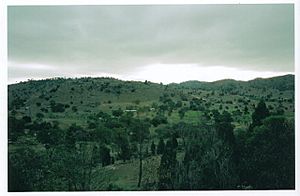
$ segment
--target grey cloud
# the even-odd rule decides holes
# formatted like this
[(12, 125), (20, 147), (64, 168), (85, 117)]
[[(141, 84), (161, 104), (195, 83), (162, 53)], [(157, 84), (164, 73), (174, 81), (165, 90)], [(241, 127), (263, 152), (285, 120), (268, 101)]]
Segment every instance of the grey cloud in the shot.
[(66, 66), (71, 66), (85, 72), (111, 72), (125, 74), (136, 69), (140, 66), (158, 62), (169, 64), (189, 63), (200, 64), (204, 66), (219, 65), (230, 67), (237, 67), (242, 69), (268, 71), (294, 71), (294, 31), (293, 6), (288, 4), (280, 5), (196, 5), (166, 6), (44, 6), (25, 6), (9, 7), (8, 14), (8, 43), (9, 61), (19, 63), (35, 63), (50, 64), (59, 68)]

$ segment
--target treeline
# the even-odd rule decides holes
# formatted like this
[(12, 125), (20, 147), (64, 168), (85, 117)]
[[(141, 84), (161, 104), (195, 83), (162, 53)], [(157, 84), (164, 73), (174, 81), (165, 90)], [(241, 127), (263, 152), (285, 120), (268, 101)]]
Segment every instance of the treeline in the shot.
[(31, 122), (30, 117), (26, 116), (21, 119), (14, 117), (9, 117), (9, 141), (14, 144), (13, 149), (10, 149), (9, 156), (9, 190), (14, 191), (47, 190), (91, 190), (92, 173), (98, 164), (105, 166), (112, 164), (117, 160), (121, 160), (124, 162), (133, 158), (138, 158), (140, 161), (140, 178), (137, 180), (140, 187), (142, 170), (142, 163), (144, 156), (150, 156), (148, 149), (147, 143), (149, 139), (149, 130), (150, 124), (144, 120), (135, 119), (126, 114), (120, 118), (114, 118), (106, 113), (100, 112), (96, 116), (90, 117), (89, 128), (84, 128), (73, 123), (66, 131), (60, 128), (58, 122), (46, 122), (41, 119)]
[[(158, 128), (155, 135), (150, 133), (150, 128), (166, 122), (162, 118), (152, 119), (135, 117), (130, 113), (125, 113), (120, 110), (115, 110), (112, 115), (102, 112), (89, 116), (87, 126), (85, 127), (74, 124), (63, 130), (58, 122), (45, 122), (42, 117), (33, 121), (29, 116), (17, 117), (13, 115), (9, 116), (9, 171), (9, 191), (78, 191), (93, 190), (93, 174), (100, 164), (103, 167), (120, 162), (126, 162), (133, 159), (138, 160), (138, 175), (136, 181), (138, 190), (202, 190), (255, 189), (295, 189), (295, 180), (294, 121), (281, 116), (271, 114), (262, 100), (256, 107), (252, 115), (252, 122), (247, 130), (234, 132), (233, 120), (230, 113), (226, 111), (221, 113), (217, 110), (212, 111), (212, 123), (200, 122), (196, 125), (184, 122), (168, 126), (164, 129)], [(142, 181), (145, 157), (160, 156), (160, 164), (158, 170), (152, 172), (157, 176), (157, 180), (147, 183)], [(182, 161), (177, 158), (179, 153), (184, 154)], [(105, 190), (111, 190), (111, 185), (105, 188)], [(116, 189), (121, 190), (122, 186)]]
[(246, 189), (295, 189), (295, 160), (294, 125), (293, 120), (288, 120), (283, 116), (274, 116), (270, 114), (264, 102), (262, 100), (256, 108), (252, 116), (252, 123), (247, 131), (234, 134), (233, 131), (232, 119), (229, 113), (225, 111), (221, 115), (217, 110), (214, 113), (215, 124), (212, 126), (201, 124), (192, 127), (188, 124), (181, 125), (181, 131), (180, 135), (185, 137), (186, 144), (184, 160), (181, 162), (176, 161), (176, 148), (171, 146), (172, 140), (168, 140), (166, 149), (162, 156), (159, 171), (159, 175), (158, 190), (223, 190)]

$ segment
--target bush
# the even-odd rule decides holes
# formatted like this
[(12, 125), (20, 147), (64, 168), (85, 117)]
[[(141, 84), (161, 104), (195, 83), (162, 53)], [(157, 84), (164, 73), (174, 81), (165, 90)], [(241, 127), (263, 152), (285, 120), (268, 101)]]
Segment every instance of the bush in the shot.
[(65, 105), (61, 103), (54, 103), (56, 102), (52, 100), (50, 103), (51, 108), (52, 112), (64, 112), (65, 110)]
[(44, 118), (44, 115), (41, 113), (37, 113), (36, 116), (38, 119)]
[(73, 112), (77, 112), (78, 110), (76, 106), (72, 106), (72, 110)]
[(122, 116), (123, 112), (121, 108), (117, 109), (119, 110), (113, 110), (112, 113), (113, 116), (118, 117)]
[(154, 127), (156, 127), (160, 124), (166, 124), (167, 122), (167, 118), (165, 116), (161, 115), (158, 115), (152, 119), (151, 122)]

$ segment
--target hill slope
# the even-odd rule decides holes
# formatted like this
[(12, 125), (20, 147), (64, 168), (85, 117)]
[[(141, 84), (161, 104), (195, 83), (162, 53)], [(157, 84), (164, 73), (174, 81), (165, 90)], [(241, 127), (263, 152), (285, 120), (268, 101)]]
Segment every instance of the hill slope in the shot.
[[(8, 86), (9, 112), (9, 155), (13, 166), (19, 171), (10, 175), (17, 175), (12, 179), (21, 180), (28, 170), (33, 184), (29, 190), (157, 190), (158, 175), (158, 169), (161, 165), (162, 155), (157, 152), (159, 144), (175, 138), (176, 142), (172, 141), (173, 145), (177, 143), (175, 160), (181, 163), (189, 149), (187, 143), (198, 144), (202, 142), (208, 153), (212, 148), (205, 146), (213, 140), (207, 139), (208, 143), (201, 141), (203, 137), (214, 136), (217, 114), (224, 116), (228, 114), (230, 118), (223, 118), (229, 121), (232, 136), (242, 135), (247, 131), (252, 120), (252, 115), (259, 101), (264, 98), (268, 110), (275, 116), (282, 116), (293, 121), (294, 113), (294, 76), (289, 75), (265, 79), (257, 79), (246, 82), (231, 80), (224, 80), (213, 82), (188, 81), (180, 84), (165, 85), (148, 82), (123, 81), (111, 78), (88, 78), (66, 79), (59, 78), (36, 81), (30, 81)], [(148, 135), (143, 144), (142, 150), (138, 151), (136, 138), (133, 132), (142, 129)], [(40, 188), (34, 186), (40, 181), (36, 176), (42, 176), (52, 179), (55, 184), (50, 181), (44, 180)], [(138, 188), (139, 168), (143, 162), (142, 186)], [(138, 122), (147, 124), (148, 129), (134, 127)], [(72, 178), (75, 182), (74, 187), (70, 187), (66, 182)], [(216, 146), (224, 150), (223, 144), (216, 140)], [(158, 146), (156, 153), (152, 151), (152, 143)], [(197, 142), (192, 142), (195, 133), (199, 135)], [(57, 169), (51, 175), (47, 167)], [(37, 160), (44, 161), (37, 165), (33, 165)], [(78, 184), (82, 185), (81, 189), (75, 188)], [(130, 156), (125, 161), (124, 154)], [(141, 153), (144, 160), (139, 159)], [(15, 185), (21, 184), (16, 180)], [(83, 186), (86, 182), (90, 186)], [(41, 175), (40, 171), (46, 172)], [(60, 174), (66, 170), (65, 174)]]

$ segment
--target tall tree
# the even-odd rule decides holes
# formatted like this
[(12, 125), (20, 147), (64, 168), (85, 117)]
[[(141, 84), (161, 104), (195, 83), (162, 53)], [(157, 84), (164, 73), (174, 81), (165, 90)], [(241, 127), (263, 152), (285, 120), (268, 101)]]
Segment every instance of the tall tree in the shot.
[(103, 167), (111, 164), (111, 161), (110, 150), (107, 146), (103, 145), (101, 145), (100, 148), (100, 152), (101, 162)]
[(22, 119), (18, 119), (14, 116), (9, 116), (8, 121), (8, 136), (9, 140), (14, 141), (16, 141), (19, 136), (24, 135), (25, 131), (25, 121)]
[(174, 185), (174, 181), (176, 173), (175, 168), (176, 170), (176, 162), (177, 164), (176, 155), (176, 147), (175, 149), (173, 140), (168, 140), (166, 145), (165, 150), (161, 158), (160, 166), (158, 172), (158, 176), (159, 180), (158, 185), (158, 189), (163, 190), (171, 190), (175, 188)]
[(251, 133), (246, 142), (247, 146), (246, 163), (247, 175), (245, 180), (256, 189), (295, 189), (295, 139), (294, 135), (295, 131), (293, 120), (288, 120), (281, 116), (270, 116), (263, 121), (261, 126), (256, 126)]
[(156, 146), (154, 142), (155, 141), (152, 141), (151, 146), (151, 152), (153, 156), (156, 154)]
[(163, 138), (160, 138), (157, 148), (157, 154), (159, 155), (163, 154), (163, 153), (165, 149), (165, 144)]
[(72, 149), (73, 148), (74, 150), (76, 143), (76, 134), (77, 126), (74, 124), (73, 124), (67, 129), (65, 137), (65, 145), (68, 149)]
[(10, 152), (8, 159), (9, 163), (8, 172), (8, 191), (38, 191), (46, 189), (42, 186), (44, 179), (44, 175), (45, 175), (44, 171), (45, 164), (46, 166), (45, 158), (42, 153), (39, 153), (30, 146), (25, 145), (17, 149), (13, 152)]
[(177, 139), (175, 134), (173, 134), (172, 136), (171, 145), (172, 143), (172, 148), (176, 151), (178, 147), (178, 144)]
[(223, 140), (229, 144), (233, 146), (235, 143), (235, 139), (233, 131), (234, 128), (232, 124), (233, 119), (232, 118), (229, 112), (225, 111), (221, 114), (219, 112), (215, 112), (214, 114), (215, 122), (215, 127), (219, 137)]
[(147, 138), (148, 139), (150, 133), (149, 130), (150, 124), (147, 122), (143, 120), (138, 119), (134, 121), (132, 127), (131, 126), (133, 140), (137, 142), (138, 146), (139, 166), (139, 170), (138, 187), (142, 186), (141, 185), (142, 175), (142, 167), (144, 146), (144, 142)]
[(118, 144), (120, 148), (120, 157), (123, 161), (124, 163), (125, 161), (130, 159), (131, 155), (130, 145), (127, 137), (123, 135), (124, 136), (120, 136), (118, 140)]
[(183, 189), (189, 189), (193, 190), (206, 189), (234, 189), (236, 186), (238, 178), (235, 167), (233, 163), (233, 153), (232, 148), (219, 137), (217, 132), (214, 126), (208, 125), (202, 124), (204, 125), (199, 125), (190, 130), (186, 146), (186, 150), (184, 160), (182, 165), (178, 169), (177, 176), (176, 178), (180, 181), (175, 185)]
[(255, 126), (259, 126), (263, 124), (262, 123), (263, 119), (264, 119), (270, 115), (270, 113), (264, 101), (265, 100), (260, 100), (260, 101), (255, 109), (255, 110), (252, 115), (252, 122), (249, 128), (250, 131), (252, 131)]

